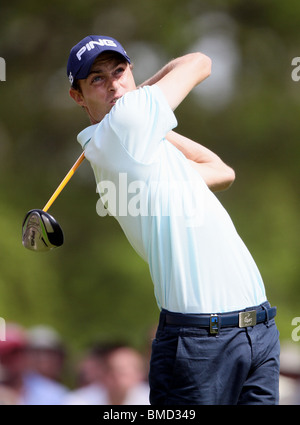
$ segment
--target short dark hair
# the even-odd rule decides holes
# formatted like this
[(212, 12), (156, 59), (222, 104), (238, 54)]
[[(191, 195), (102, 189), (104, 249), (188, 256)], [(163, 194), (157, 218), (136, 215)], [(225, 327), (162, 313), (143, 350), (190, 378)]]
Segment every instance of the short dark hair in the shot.
[(74, 80), (71, 87), (75, 90), (79, 91), (80, 93), (81, 91), (81, 89), (80, 84), (78, 79)]

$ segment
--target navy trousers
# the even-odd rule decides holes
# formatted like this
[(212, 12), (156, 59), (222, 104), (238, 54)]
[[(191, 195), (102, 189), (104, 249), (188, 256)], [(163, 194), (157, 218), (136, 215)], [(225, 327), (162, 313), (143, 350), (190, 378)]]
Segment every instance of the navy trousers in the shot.
[(149, 376), (150, 390), (150, 404), (155, 405), (222, 405), (253, 404), (271, 405), (279, 403), (279, 356), (280, 352), (279, 335), (274, 319), (252, 327), (238, 328), (222, 328), (217, 335), (210, 334), (209, 329), (165, 324), (164, 312), (161, 312), (159, 325), (153, 342)]

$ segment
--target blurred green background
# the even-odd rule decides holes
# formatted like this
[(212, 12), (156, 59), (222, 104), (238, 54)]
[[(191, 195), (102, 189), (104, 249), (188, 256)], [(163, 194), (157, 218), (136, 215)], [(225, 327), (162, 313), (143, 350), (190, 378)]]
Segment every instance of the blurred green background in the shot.
[(92, 172), (87, 161), (82, 165), (50, 210), (65, 232), (65, 244), (57, 250), (47, 253), (34, 253), (23, 248), (21, 241), (21, 225), (26, 212), (33, 208), (42, 208), (82, 151), (75, 137), (89, 123), (86, 115), (68, 96), (69, 83), (65, 71), (70, 48), (88, 34), (110, 35), (120, 40), (134, 63), (134, 73), (138, 84), (149, 77), (172, 58), (196, 50), (201, 50), (213, 59), (212, 75), (186, 99), (176, 112), (179, 125), (177, 130), (211, 148), (236, 170), (236, 181), (230, 190), (217, 195), (228, 211), (262, 273), (270, 302), (278, 307), (277, 322), (282, 340), (291, 340), (292, 319), (300, 315), (299, 276), (299, 185), (300, 83), (292, 80), (292, 59), (300, 55), (300, 2), (293, 0), (287, 2), (270, 0), (234, 1), (169, 0), (61, 1), (13, 0), (0, 5), (0, 56), (6, 60), (6, 80), (0, 83), (0, 317), (29, 327), (41, 323), (55, 327), (74, 351), (79, 350), (91, 341), (103, 338), (125, 338), (140, 348), (147, 341), (149, 329), (156, 323), (159, 314), (147, 265), (137, 255), (128, 243), (115, 220), (110, 217), (100, 218), (96, 212), (97, 193)]

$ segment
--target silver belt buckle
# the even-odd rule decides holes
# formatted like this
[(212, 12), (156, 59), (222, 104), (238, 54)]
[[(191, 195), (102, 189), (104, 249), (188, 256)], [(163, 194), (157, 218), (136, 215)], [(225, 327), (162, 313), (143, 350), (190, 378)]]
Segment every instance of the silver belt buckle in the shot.
[(256, 310), (251, 310), (253, 311), (249, 311), (241, 312), (239, 314), (239, 327), (244, 327), (255, 326), (256, 324)]
[(211, 314), (210, 317), (210, 334), (215, 334), (215, 335), (219, 333), (220, 325), (220, 320), (217, 314)]

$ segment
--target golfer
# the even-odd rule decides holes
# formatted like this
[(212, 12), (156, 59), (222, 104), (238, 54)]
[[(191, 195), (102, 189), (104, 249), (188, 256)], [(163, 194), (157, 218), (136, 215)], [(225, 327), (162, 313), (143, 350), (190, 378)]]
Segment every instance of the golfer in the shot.
[(109, 211), (118, 221), (129, 241), (140, 256), (148, 262), (160, 315), (156, 337), (153, 342), (149, 376), (151, 405), (246, 404), (278, 404), (279, 338), (275, 321), (276, 307), (271, 307), (266, 296), (264, 284), (256, 264), (237, 232), (229, 216), (213, 192), (229, 188), (235, 177), (233, 170), (209, 149), (173, 131), (177, 124), (174, 110), (194, 88), (211, 74), (211, 60), (203, 53), (192, 53), (172, 60), (150, 79), (137, 88), (133, 75), (131, 60), (120, 43), (109, 36), (93, 35), (85, 38), (72, 48), (67, 65), (67, 74), (71, 84), (70, 95), (87, 112), (91, 125), (78, 134), (78, 141), (82, 146), (94, 172), (99, 194)]

